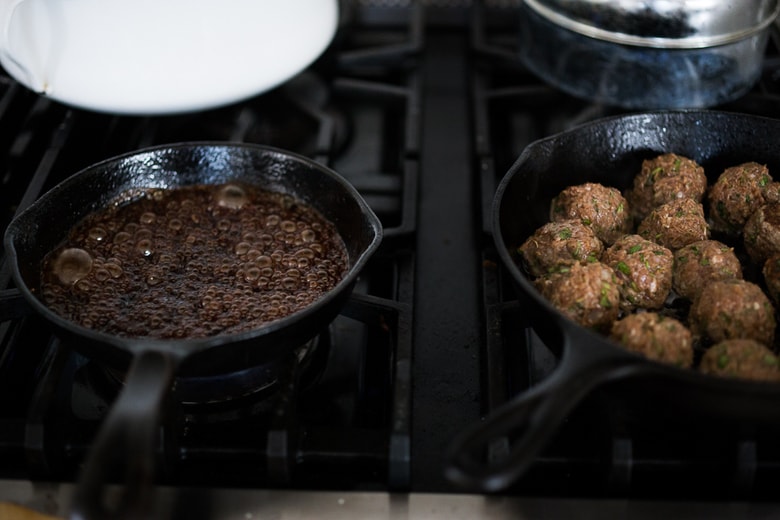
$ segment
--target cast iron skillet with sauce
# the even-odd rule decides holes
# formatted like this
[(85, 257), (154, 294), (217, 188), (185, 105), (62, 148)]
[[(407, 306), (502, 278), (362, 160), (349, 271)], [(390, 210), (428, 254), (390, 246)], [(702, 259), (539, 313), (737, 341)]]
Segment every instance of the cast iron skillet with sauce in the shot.
[[(104, 518), (117, 516), (144, 517), (150, 502), (155, 465), (157, 428), (176, 377), (196, 377), (226, 374), (294, 354), (294, 350), (323, 330), (342, 309), (362, 268), (379, 246), (382, 236), (382, 224), (351, 184), (331, 170), (307, 158), (273, 148), (256, 145), (206, 142), (173, 144), (148, 149), (113, 158), (84, 169), (58, 184), (14, 218), (5, 233), (5, 245), (15, 284), (33, 309), (54, 325), (72, 348), (110, 368), (128, 370), (124, 387), (105, 420), (90, 451), (73, 500), (75, 518)], [(136, 188), (164, 188), (235, 182), (290, 195), (315, 209), (335, 227), (345, 245), (349, 263), (347, 272), (336, 286), (306, 308), (248, 331), (205, 337), (177, 339), (133, 338), (110, 334), (78, 325), (53, 312), (40, 298), (41, 270), (45, 256), (62, 242), (74, 226), (91, 213), (111, 204), (119, 195)], [(105, 484), (114, 466), (121, 467), (125, 485), (119, 501), (107, 506)]]
[[(565, 187), (592, 181), (625, 190), (641, 168), (642, 161), (670, 151), (690, 158), (704, 166), (710, 185), (725, 168), (750, 161), (766, 164), (770, 171), (780, 172), (780, 120), (717, 111), (665, 111), (604, 118), (530, 144), (500, 182), (494, 201), (492, 227), (496, 249), (515, 286), (520, 308), (531, 327), (558, 358), (558, 366), (545, 380), (501, 406), (455, 439), (448, 452), (445, 471), (449, 479), (466, 487), (493, 492), (507, 487), (526, 471), (569, 412), (596, 388), (617, 380), (622, 392), (647, 393), (672, 405), (737, 420), (780, 423), (780, 385), (717, 377), (654, 362), (628, 351), (601, 334), (585, 328), (568, 319), (537, 291), (530, 276), (523, 270), (514, 252), (535, 230), (549, 220), (550, 201)], [(488, 458), (489, 447), (508, 443), (507, 455), (494, 460)]]

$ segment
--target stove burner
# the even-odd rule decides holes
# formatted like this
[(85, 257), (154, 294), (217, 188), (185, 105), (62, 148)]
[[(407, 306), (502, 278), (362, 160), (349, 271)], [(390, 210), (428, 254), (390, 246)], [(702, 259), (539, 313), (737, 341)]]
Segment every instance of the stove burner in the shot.
[[(186, 419), (191, 422), (220, 422), (265, 413), (272, 407), (273, 397), (284, 390), (284, 385), (292, 383), (297, 387), (305, 388), (316, 380), (324, 369), (330, 346), (330, 332), (326, 331), (295, 350), (292, 356), (237, 371), (219, 375), (178, 377), (175, 383), (173, 398), (181, 408)], [(124, 384), (125, 372), (89, 360), (75, 373), (71, 401), (71, 405), (75, 416), (85, 420), (100, 420), (106, 412)]]
[(294, 151), (309, 156), (315, 156), (332, 149), (337, 151), (343, 148), (349, 137), (348, 116), (342, 109), (332, 104), (330, 88), (322, 77), (311, 71), (306, 71), (277, 89), (245, 102), (209, 111), (160, 119), (157, 125), (156, 142), (199, 140), (217, 140), (259, 143)]

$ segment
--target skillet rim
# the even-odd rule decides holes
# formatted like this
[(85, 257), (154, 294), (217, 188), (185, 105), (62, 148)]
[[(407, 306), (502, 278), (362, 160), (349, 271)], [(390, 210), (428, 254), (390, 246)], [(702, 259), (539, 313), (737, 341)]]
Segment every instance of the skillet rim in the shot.
[[(708, 119), (714, 121), (720, 119), (752, 121), (760, 121), (767, 125), (775, 126), (780, 137), (780, 120), (764, 116), (710, 109), (663, 109), (607, 116), (586, 122), (531, 142), (526, 146), (501, 179), (496, 189), (492, 205), (491, 233), (502, 265), (510, 273), (516, 294), (519, 289), (523, 297), (531, 299), (533, 304), (554, 322), (554, 326), (560, 331), (563, 342), (559, 352), (554, 353), (557, 360), (565, 359), (565, 350), (581, 345), (598, 345), (598, 355), (611, 355), (615, 359), (625, 358), (627, 365), (631, 364), (639, 367), (636, 373), (625, 378), (630, 379), (645, 376), (671, 379), (704, 391), (730, 392), (780, 398), (780, 383), (723, 377), (706, 374), (692, 368), (682, 368), (649, 359), (641, 355), (627, 350), (606, 336), (582, 326), (567, 317), (542, 296), (515, 262), (504, 239), (501, 215), (501, 209), (507, 189), (533, 155), (539, 153), (550, 155), (555, 144), (573, 135), (589, 132), (595, 129), (615, 126), (621, 122), (635, 120), (658, 120), (666, 118), (684, 119), (688, 125)], [(554, 377), (558, 371), (557, 367), (548, 377)], [(528, 324), (532, 329), (538, 330), (533, 324)]]
[[(35, 311), (61, 330), (95, 344), (109, 345), (133, 356), (149, 350), (158, 350), (181, 359), (225, 345), (240, 344), (289, 329), (302, 322), (315, 319), (339, 299), (348, 297), (357, 278), (365, 265), (381, 245), (383, 237), (383, 227), (380, 220), (354, 186), (336, 171), (304, 155), (273, 146), (254, 143), (212, 140), (194, 140), (150, 146), (112, 156), (91, 164), (70, 175), (42, 194), (28, 206), (13, 217), (4, 234), (4, 245), (13, 280), (22, 295)], [(20, 259), (14, 240), (26, 220), (33, 219), (33, 215), (43, 206), (63, 197), (62, 193), (83, 182), (85, 177), (96, 174), (98, 170), (132, 159), (140, 159), (146, 156), (189, 149), (213, 149), (235, 153), (238, 149), (272, 157), (275, 163), (289, 160), (305, 168), (315, 170), (334, 181), (357, 206), (372, 234), (371, 240), (362, 250), (338, 284), (307, 307), (259, 327), (244, 332), (199, 338), (169, 339), (119, 336), (84, 327), (62, 317), (47, 307), (25, 282), (19, 266)], [(112, 193), (112, 197), (118, 196), (121, 192)], [(347, 240), (340, 234), (346, 245)], [(30, 221), (40, 223), (40, 219)]]

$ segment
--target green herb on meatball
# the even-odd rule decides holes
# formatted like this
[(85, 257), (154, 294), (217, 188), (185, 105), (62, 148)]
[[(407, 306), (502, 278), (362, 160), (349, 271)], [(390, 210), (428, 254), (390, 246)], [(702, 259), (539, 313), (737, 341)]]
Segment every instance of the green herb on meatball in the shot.
[(654, 209), (639, 225), (637, 231), (640, 236), (664, 246), (674, 251), (696, 241), (709, 239), (709, 228), (706, 221), (702, 204), (690, 199), (676, 199)]
[(724, 377), (746, 379), (760, 381), (780, 382), (780, 367), (777, 356), (768, 348), (764, 345), (751, 339), (732, 339), (720, 342), (710, 347), (702, 357), (699, 367), (700, 371), (704, 373)]
[(606, 330), (619, 315), (620, 291), (620, 281), (616, 278), (613, 270), (600, 262), (583, 264), (576, 263), (567, 268), (542, 276), (536, 280), (536, 286), (542, 295), (563, 313), (581, 325), (598, 330)]
[(709, 203), (709, 217), (713, 229), (732, 234), (737, 234), (741, 231), (747, 220), (756, 208), (765, 203), (765, 193), (773, 180), (766, 166), (755, 162), (747, 162), (742, 164), (725, 169), (710, 188), (707, 196)]
[(653, 158), (643, 161), (640, 172), (635, 176), (632, 189), (628, 191), (626, 196), (631, 206), (631, 210), (637, 219), (641, 220), (648, 216), (653, 209), (675, 199), (688, 198), (701, 202), (707, 187), (707, 179), (703, 167), (693, 160), (683, 156), (672, 153), (666, 153)]
[(744, 280), (735, 279), (712, 282), (703, 288), (698, 299), (691, 306), (689, 317), (689, 326), (694, 334), (715, 342), (731, 339), (752, 339), (766, 345), (771, 345), (774, 339), (776, 325), (774, 308), (766, 295), (758, 285)]
[(671, 251), (663, 246), (645, 239), (638, 235), (625, 235), (606, 250), (602, 257), (602, 262), (616, 270), (616, 276), (623, 282), (621, 286), (621, 308), (629, 312), (637, 308), (660, 309), (664, 304), (672, 288), (672, 277), (673, 255)]
[(578, 219), (558, 222), (549, 222), (538, 229), (517, 249), (532, 276), (539, 276), (557, 270), (562, 266), (569, 266), (573, 263), (589, 263), (599, 260), (605, 246), (596, 236), (591, 228), (583, 224)]
[(705, 286), (715, 281), (734, 279), (742, 279), (743, 275), (740, 262), (732, 248), (716, 240), (705, 240), (688, 244), (674, 253), (674, 261), (672, 273), (673, 288), (678, 295), (689, 300), (695, 300)]
[(610, 337), (627, 349), (650, 359), (683, 368), (690, 368), (693, 363), (693, 344), (691, 332), (680, 322), (674, 318), (666, 317), (654, 312), (642, 312), (628, 315), (614, 323), (611, 328)]
[(568, 187), (563, 190), (553, 199), (550, 209), (550, 219), (555, 222), (575, 219), (579, 220), (585, 225), (592, 228), (596, 236), (609, 245), (632, 228), (632, 218), (629, 210), (628, 203), (619, 190), (596, 183), (586, 183), (581, 185)]

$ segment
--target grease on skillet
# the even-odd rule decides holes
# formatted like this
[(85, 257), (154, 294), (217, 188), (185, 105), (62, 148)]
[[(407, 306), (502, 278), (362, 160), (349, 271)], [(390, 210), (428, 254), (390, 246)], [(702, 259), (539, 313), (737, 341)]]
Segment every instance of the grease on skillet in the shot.
[[(761, 262), (750, 261), (747, 231), (713, 225), (714, 212), (724, 212), (724, 205), (744, 208), (746, 193), (754, 210), (777, 205), (772, 187), (776, 186), (765, 166), (749, 163), (727, 168), (708, 189), (721, 202), (709, 205), (702, 182), (706, 178), (701, 167), (688, 158), (673, 154), (664, 154), (645, 160), (632, 185), (624, 194), (625, 200), (616, 206), (610, 200), (593, 197), (593, 190), (588, 190), (588, 214), (567, 213), (568, 222), (589, 225), (593, 219), (592, 207), (608, 214), (631, 211), (635, 218), (634, 226), (627, 234), (640, 232), (645, 238), (671, 249), (675, 259), (666, 267), (674, 272), (674, 283), (662, 290), (668, 293), (661, 305), (633, 306), (640, 279), (658, 289), (658, 280), (649, 272), (628, 272), (645, 269), (624, 262), (610, 262), (605, 259), (607, 248), (602, 256), (558, 258), (546, 266), (547, 273), (532, 273), (535, 285), (541, 289), (553, 277), (570, 292), (582, 294), (582, 299), (561, 308), (555, 296), (543, 293), (559, 310), (582, 325), (595, 329), (630, 350), (654, 360), (702, 370), (721, 376), (780, 381), (780, 371), (774, 338), (776, 324), (775, 311), (767, 296), (779, 292), (768, 288), (778, 285)], [(583, 271), (574, 264), (603, 263), (611, 267), (621, 294), (621, 312), (613, 322), (594, 325), (580, 318), (599, 311), (595, 308), (571, 310), (580, 303), (594, 302), (598, 306), (615, 304), (604, 299), (588, 298), (585, 293), (588, 286), (577, 279), (577, 274)], [(697, 282), (704, 287), (722, 279), (756, 291), (724, 291), (708, 303), (706, 312), (688, 313), (692, 309), (701, 309), (698, 286), (695, 290), (679, 285), (680, 280), (691, 282), (690, 276), (703, 278)], [(538, 249), (542, 226), (517, 249), (522, 267), (528, 271), (529, 244), (534, 244)], [(744, 330), (746, 334), (728, 334), (724, 337), (710, 337), (707, 331), (710, 322), (729, 324), (719, 328), (729, 331)], [(697, 205), (699, 214), (694, 226), (686, 212), (667, 208), (681, 204)], [(731, 179), (735, 170), (752, 172), (743, 180), (751, 185), (736, 189)], [(743, 337), (761, 345), (763, 349), (753, 348), (751, 355), (739, 355)], [(780, 251), (780, 224), (773, 242), (767, 255)], [(553, 197), (549, 216), (555, 221), (558, 196)], [(653, 218), (659, 222), (651, 233), (640, 231), (647, 229)], [(695, 272), (683, 264), (687, 261), (699, 264)], [(772, 331), (759, 337), (752, 337), (750, 331)], [(656, 193), (661, 179), (667, 184), (662, 192)], [(624, 305), (624, 300), (633, 295), (632, 305)], [(640, 211), (630, 205), (642, 200)], [(646, 319), (634, 319), (638, 313), (648, 315)], [(712, 249), (708, 254), (692, 254), (705, 249)], [(579, 189), (569, 186), (561, 193)], [(675, 333), (670, 335), (669, 325), (674, 325)], [(723, 183), (728, 183), (729, 190), (722, 190)], [(673, 240), (664, 240), (671, 232)], [(566, 251), (566, 243), (557, 246)], [(681, 275), (684, 267), (690, 272)], [(709, 262), (723, 263), (717, 267)]]
[(113, 203), (88, 216), (72, 229), (64, 244), (48, 254), (42, 267), (42, 299), (54, 312), (83, 326), (122, 337), (193, 338), (238, 333), (256, 328), (305, 308), (338, 284), (348, 270), (348, 257), (344, 243), (333, 225), (311, 207), (290, 196), (242, 184), (227, 184), (133, 190), (122, 194)]

